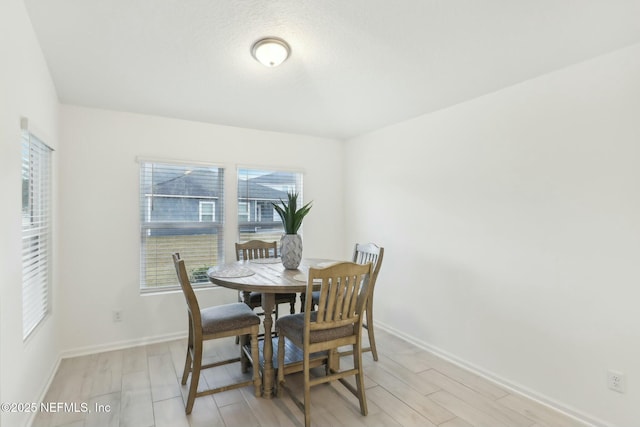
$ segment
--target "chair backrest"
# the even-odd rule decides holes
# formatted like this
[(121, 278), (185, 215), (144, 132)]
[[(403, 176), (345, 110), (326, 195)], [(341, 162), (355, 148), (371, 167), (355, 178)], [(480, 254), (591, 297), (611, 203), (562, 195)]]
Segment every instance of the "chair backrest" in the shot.
[(185, 297), (190, 318), (194, 324), (194, 328), (201, 325), (201, 317), (199, 305), (194, 291), (192, 287), (185, 267), (184, 260), (181, 259), (179, 253), (175, 253), (172, 255), (179, 282)]
[(235, 243), (236, 251), (236, 256), (237, 260), (246, 260), (262, 258), (277, 258), (277, 242), (269, 242), (258, 240), (253, 240), (243, 243)]
[(342, 262), (322, 269), (310, 268), (308, 276), (307, 294), (311, 295), (314, 285), (314, 281), (321, 281), (317, 314), (314, 314), (315, 320), (311, 322), (311, 297), (305, 301), (305, 329), (316, 330), (334, 328), (351, 324), (357, 324), (362, 322), (362, 315), (370, 290), (370, 280), (373, 268), (371, 263), (361, 264), (350, 262)]
[(364, 244), (356, 243), (354, 249), (353, 258), (353, 262), (360, 264), (373, 263), (372, 281), (374, 285), (381, 267), (384, 254), (384, 248), (372, 243), (368, 243)]

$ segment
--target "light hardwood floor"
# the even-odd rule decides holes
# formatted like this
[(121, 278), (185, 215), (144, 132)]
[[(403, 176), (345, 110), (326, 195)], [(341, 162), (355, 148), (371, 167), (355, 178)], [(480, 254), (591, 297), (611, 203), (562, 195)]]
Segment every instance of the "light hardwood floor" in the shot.
[[(197, 398), (191, 415), (185, 415), (184, 410), (187, 388), (179, 383), (184, 361), (186, 340), (173, 341), (63, 360), (44, 401), (85, 404), (90, 412), (66, 411), (38, 414), (33, 427), (125, 427), (179, 427), (214, 426), (227, 427), (268, 426), (304, 426), (303, 415), (287, 395), (269, 400), (254, 397), (252, 387)], [(337, 382), (312, 388), (312, 424), (319, 426), (348, 426), (533, 427), (584, 426), (578, 422), (526, 398), (512, 394), (498, 386), (389, 334), (376, 330), (380, 361), (374, 363), (370, 353), (364, 353), (365, 381), (369, 412), (368, 416), (361, 416), (356, 398)], [(239, 365), (230, 365), (203, 372), (200, 383), (204, 387), (220, 384), (241, 376)], [(208, 343), (206, 354), (209, 360), (235, 353), (239, 350), (231, 338)], [(286, 377), (292, 387), (301, 389), (303, 383), (299, 373)], [(96, 412), (96, 405), (109, 406), (109, 411)], [(347, 357), (341, 363), (350, 364)]]

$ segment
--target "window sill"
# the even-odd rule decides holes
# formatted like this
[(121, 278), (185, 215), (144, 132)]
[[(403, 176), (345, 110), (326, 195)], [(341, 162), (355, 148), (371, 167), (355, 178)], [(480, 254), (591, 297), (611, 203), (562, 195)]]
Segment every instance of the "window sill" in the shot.
[[(177, 286), (166, 286), (168, 287), (150, 288), (140, 288), (140, 295), (143, 296), (161, 295), (178, 293), (182, 293), (181, 287)], [(194, 285), (193, 288), (195, 292), (202, 290), (221, 289), (221, 287), (217, 285), (211, 283), (209, 284)]]

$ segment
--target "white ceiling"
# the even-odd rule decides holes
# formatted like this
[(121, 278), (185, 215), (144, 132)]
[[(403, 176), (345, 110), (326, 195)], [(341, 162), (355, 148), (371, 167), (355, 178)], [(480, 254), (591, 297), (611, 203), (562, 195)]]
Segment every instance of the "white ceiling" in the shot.
[[(630, 44), (640, 42), (640, 0), (195, 0), (25, 0), (62, 103), (157, 115), (250, 128), (343, 138), (360, 134), (467, 100)], [(270, 70), (249, 56), (252, 43), (265, 35), (285, 38), (292, 47), (292, 56), (281, 66)]]

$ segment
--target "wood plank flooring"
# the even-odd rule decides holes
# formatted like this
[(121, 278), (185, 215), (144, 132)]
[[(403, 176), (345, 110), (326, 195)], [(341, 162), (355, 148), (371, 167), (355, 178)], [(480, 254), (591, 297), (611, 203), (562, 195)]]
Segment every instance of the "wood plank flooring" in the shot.
[[(54, 413), (39, 413), (33, 427), (195, 427), (304, 426), (303, 415), (287, 395), (269, 400), (254, 397), (252, 386), (197, 398), (191, 415), (184, 414), (187, 387), (180, 384), (187, 340), (174, 341), (62, 360), (44, 402), (56, 402), (86, 404), (89, 412), (64, 410)], [(524, 427), (578, 427), (582, 424), (535, 402), (509, 392), (490, 382), (378, 329), (377, 337), (380, 360), (374, 363), (370, 353), (364, 353), (365, 383), (369, 412), (368, 417), (360, 414), (357, 399), (338, 382), (312, 387), (312, 424), (321, 426)], [(200, 389), (231, 382), (251, 375), (241, 373), (239, 364), (219, 367), (201, 373)], [(237, 354), (239, 349), (232, 338), (206, 343), (206, 361)], [(287, 381), (292, 388), (302, 390), (301, 374), (287, 375)], [(341, 362), (345, 366), (351, 365), (350, 357), (344, 357)]]

